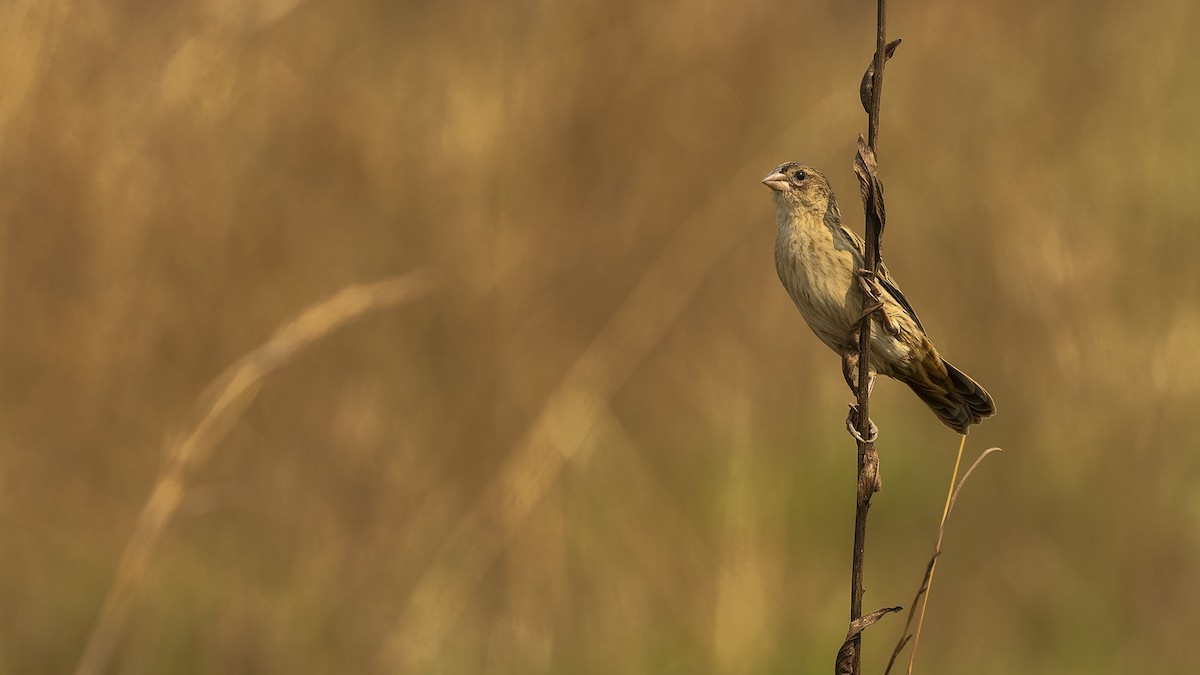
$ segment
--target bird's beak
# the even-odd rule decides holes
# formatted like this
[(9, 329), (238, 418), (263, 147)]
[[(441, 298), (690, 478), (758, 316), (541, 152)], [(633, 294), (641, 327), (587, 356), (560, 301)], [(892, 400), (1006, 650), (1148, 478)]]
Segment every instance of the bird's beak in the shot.
[(762, 183), (775, 191), (780, 192), (790, 189), (786, 175), (780, 172), (776, 172), (769, 175), (762, 180)]

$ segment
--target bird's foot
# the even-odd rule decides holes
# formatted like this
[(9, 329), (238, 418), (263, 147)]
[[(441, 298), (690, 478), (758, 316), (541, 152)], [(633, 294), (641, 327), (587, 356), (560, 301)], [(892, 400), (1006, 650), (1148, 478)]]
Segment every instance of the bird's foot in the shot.
[(859, 269), (857, 272), (860, 289), (870, 298), (874, 301), (880, 301), (883, 293), (882, 289), (878, 282), (876, 272), (866, 269)]
[[(858, 370), (860, 358), (858, 351), (858, 329), (852, 329), (849, 340), (842, 350), (842, 367), (844, 379), (853, 394), (857, 397), (858, 393)], [(876, 372), (873, 368), (868, 371), (867, 389), (869, 397), (872, 392), (876, 379)]]
[(879, 314), (884, 328), (894, 337), (899, 337), (901, 331), (899, 325), (889, 316), (884, 308), (884, 304), (880, 301), (875, 301), (866, 307), (859, 316), (855, 323), (860, 323), (876, 312)]
[(879, 313), (882, 318), (882, 322), (885, 328), (893, 337), (898, 338), (901, 332), (899, 325), (888, 315), (886, 311), (881, 308)]
[[(884, 306), (882, 301), (876, 300), (865, 307), (856, 321), (857, 324), (862, 321), (875, 312), (882, 310)], [(886, 312), (881, 312), (885, 316), (886, 318)]]
[(900, 328), (884, 310), (883, 291), (874, 273), (865, 269), (859, 269), (857, 278), (862, 291), (872, 302), (863, 310), (856, 322), (861, 322), (873, 313), (878, 312), (884, 327), (893, 337), (900, 337)]
[(859, 423), (859, 410), (857, 405), (850, 405), (846, 421), (846, 427), (848, 432), (859, 442), (864, 444), (873, 443), (877, 440), (879, 435), (878, 428), (873, 421), (868, 418), (868, 426), (869, 432), (865, 439), (858, 429)]

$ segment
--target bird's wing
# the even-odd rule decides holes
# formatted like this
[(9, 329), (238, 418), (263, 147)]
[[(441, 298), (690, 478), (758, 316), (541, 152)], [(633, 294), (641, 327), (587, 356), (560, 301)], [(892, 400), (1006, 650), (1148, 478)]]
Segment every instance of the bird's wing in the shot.
[(878, 273), (879, 281), (883, 286), (897, 301), (914, 321), (919, 329), (924, 333), (924, 329), (914, 309), (906, 297), (899, 288), (894, 279), (892, 278), (885, 265), (881, 263)]
[[(912, 319), (919, 329), (924, 333), (924, 329), (914, 309), (895, 281), (890, 274), (885, 264), (881, 262), (877, 274), (878, 280), (884, 288), (901, 306)], [(840, 226), (845, 235), (852, 241), (865, 260), (865, 243), (855, 232), (844, 227)]]

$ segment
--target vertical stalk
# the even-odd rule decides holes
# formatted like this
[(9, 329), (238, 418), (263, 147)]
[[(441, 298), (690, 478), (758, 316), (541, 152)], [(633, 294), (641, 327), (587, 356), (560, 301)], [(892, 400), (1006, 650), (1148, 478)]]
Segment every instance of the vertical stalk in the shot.
[[(878, 488), (878, 456), (875, 449), (869, 414), (871, 320), (869, 316), (862, 320), (859, 332), (857, 400), (859, 437), (857, 451), (858, 475), (852, 565), (850, 618), (852, 624), (862, 618), (863, 576), (867, 519), (871, 497)], [(886, 59), (886, 0), (877, 0), (877, 31), (869, 105), (868, 145), (873, 155), (877, 149), (883, 76)], [(866, 214), (864, 263), (868, 274), (873, 278), (878, 267), (882, 223), (878, 217), (879, 209), (873, 208), (875, 200), (883, 198), (872, 189), (869, 195), (864, 192), (864, 209)], [(853, 638), (852, 675), (859, 675), (861, 668), (861, 634)], [(864, 294), (863, 312), (866, 312), (872, 300)]]

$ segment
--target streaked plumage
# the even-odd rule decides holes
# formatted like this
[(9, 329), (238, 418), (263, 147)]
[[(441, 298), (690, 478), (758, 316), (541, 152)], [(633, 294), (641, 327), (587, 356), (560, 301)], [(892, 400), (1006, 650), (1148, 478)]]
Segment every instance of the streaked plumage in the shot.
[[(864, 247), (861, 238), (842, 226), (836, 199), (824, 174), (808, 165), (791, 162), (779, 166), (762, 182), (772, 189), (777, 208), (776, 269), (784, 286), (814, 333), (839, 355), (844, 352), (851, 329), (861, 314), (864, 296), (857, 271), (864, 267)], [(941, 358), (912, 307), (883, 265), (877, 274), (888, 327), (876, 313), (872, 320), (872, 370), (908, 384), (944, 424), (960, 433), (996, 412), (991, 396), (973, 380)], [(851, 373), (845, 374), (852, 390), (856, 387)]]

